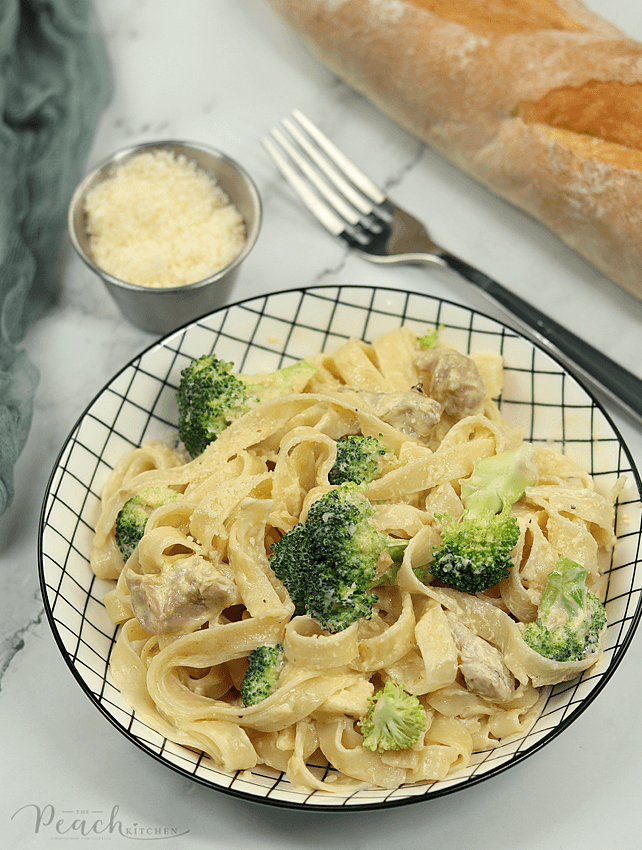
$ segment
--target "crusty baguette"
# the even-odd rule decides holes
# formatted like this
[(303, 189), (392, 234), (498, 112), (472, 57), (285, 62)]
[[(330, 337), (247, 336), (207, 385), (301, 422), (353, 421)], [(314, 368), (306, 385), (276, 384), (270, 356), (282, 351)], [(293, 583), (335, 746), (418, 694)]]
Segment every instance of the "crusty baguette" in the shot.
[(642, 46), (574, 0), (267, 0), (326, 66), (363, 94), (395, 120), (496, 193), (539, 220), (615, 282), (642, 299)]

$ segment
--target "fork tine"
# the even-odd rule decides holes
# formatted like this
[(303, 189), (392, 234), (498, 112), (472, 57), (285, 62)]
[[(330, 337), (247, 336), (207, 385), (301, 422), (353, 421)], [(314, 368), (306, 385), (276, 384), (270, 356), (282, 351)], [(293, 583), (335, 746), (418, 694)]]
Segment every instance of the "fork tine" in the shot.
[[(297, 151), (284, 135), (274, 128), (271, 133), (301, 172), (318, 191), (338, 214), (351, 224), (356, 225), (359, 221), (359, 216), (330, 186), (310, 165)], [(310, 152), (306, 149), (306, 154)]]
[(294, 109), (292, 115), (324, 151), (362, 192), (376, 204), (385, 203), (386, 197), (379, 187), (349, 159), (343, 153), (318, 127), (299, 110)]
[(324, 156), (319, 149), (310, 142), (310, 136), (304, 135), (298, 127), (289, 119), (283, 119), (283, 125), (297, 142), (305, 153), (329, 179), (347, 200), (350, 204), (366, 216), (372, 212), (372, 198), (367, 198), (355, 189), (335, 167), (332, 161), (326, 158), (328, 155), (326, 150)]
[(291, 186), (300, 199), (309, 210), (329, 232), (337, 237), (345, 230), (345, 222), (328, 206), (320, 199), (318, 195), (291, 165), (287, 161), (268, 138), (263, 138), (263, 144), (286, 180)]

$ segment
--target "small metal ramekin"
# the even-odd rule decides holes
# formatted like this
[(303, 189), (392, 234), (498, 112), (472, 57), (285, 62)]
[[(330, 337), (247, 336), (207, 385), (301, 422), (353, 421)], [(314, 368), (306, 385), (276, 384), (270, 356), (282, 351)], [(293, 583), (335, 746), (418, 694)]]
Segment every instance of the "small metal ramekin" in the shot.
[[(240, 165), (219, 151), (203, 145), (180, 141), (161, 141), (142, 144), (122, 149), (101, 163), (85, 176), (74, 192), (68, 212), (68, 229), (71, 241), (80, 258), (102, 279), (112, 297), (128, 321), (142, 329), (154, 333), (165, 334), (225, 304), (241, 265), (252, 249), (260, 231), (262, 212), (260, 196), (252, 179)], [(148, 287), (122, 281), (101, 269), (92, 258), (86, 226), (85, 198), (88, 191), (107, 178), (123, 163), (140, 153), (155, 150), (168, 150), (195, 163), (213, 178), (228, 195), (246, 224), (246, 242), (238, 256), (225, 268), (203, 280), (187, 285), (164, 288)]]

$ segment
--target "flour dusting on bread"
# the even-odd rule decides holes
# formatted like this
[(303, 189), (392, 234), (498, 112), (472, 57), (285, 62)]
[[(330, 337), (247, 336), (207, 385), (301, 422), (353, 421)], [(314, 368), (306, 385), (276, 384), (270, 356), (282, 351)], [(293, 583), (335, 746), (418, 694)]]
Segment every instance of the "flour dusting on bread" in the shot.
[(642, 111), (642, 46), (574, 0), (267, 0), (318, 57), (329, 68), (399, 123), (491, 190), (541, 222), (614, 281), (642, 299), (642, 134), (638, 117)]

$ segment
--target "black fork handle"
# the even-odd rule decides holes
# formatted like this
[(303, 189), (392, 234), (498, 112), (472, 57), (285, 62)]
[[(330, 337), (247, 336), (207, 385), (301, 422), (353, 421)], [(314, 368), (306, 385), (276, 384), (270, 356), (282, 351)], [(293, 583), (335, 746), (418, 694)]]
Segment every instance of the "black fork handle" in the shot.
[(624, 368), (518, 296), (511, 292), (479, 270), (447, 252), (440, 252), (438, 256), (453, 270), (479, 288), (494, 302), (502, 307), (516, 318), (524, 335), (533, 339), (559, 359), (570, 372), (592, 388), (606, 396), (640, 426), (642, 426), (642, 380)]

